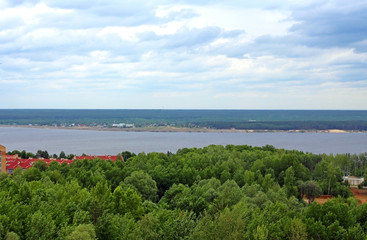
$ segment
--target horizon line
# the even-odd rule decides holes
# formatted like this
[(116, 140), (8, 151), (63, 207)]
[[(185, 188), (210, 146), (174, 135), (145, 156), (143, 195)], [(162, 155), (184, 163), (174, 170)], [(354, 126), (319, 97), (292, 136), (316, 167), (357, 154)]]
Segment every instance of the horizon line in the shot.
[(172, 111), (178, 111), (176, 110), (183, 111), (367, 111), (367, 109), (310, 109), (275, 109), (271, 109), (263, 108), (265, 109), (260, 108), (256, 109), (238, 109), (216, 108), (164, 108), (0, 108), (0, 110), (140, 110), (147, 111), (151, 110)]

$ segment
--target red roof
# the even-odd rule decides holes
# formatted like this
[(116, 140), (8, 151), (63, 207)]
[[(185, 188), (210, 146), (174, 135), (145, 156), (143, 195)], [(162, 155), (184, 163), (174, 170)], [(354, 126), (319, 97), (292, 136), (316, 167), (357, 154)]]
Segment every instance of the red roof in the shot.
[(35, 162), (39, 161), (43, 161), (47, 163), (48, 166), (51, 162), (56, 161), (60, 164), (65, 163), (68, 165), (74, 161), (74, 160), (91, 159), (96, 159), (96, 158), (104, 160), (109, 160), (116, 161), (117, 156), (75, 156), (73, 160), (67, 159), (36, 159), (38, 158), (22, 159), (20, 158), (16, 155), (6, 155), (6, 169), (11, 170), (15, 169), (18, 167), (22, 167), (20, 168), (26, 169), (31, 168), (34, 163)]

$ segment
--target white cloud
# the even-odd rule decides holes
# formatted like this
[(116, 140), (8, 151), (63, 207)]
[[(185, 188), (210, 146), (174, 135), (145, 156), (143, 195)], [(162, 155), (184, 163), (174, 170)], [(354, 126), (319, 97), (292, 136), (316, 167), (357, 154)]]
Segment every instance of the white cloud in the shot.
[[(0, 87), (7, 92), (7, 97), (0, 96), (0, 107), (67, 108), (211, 108), (323, 108), (366, 109), (367, 93), (366, 75), (367, 47), (366, 23), (360, 21), (366, 15), (367, 3), (359, 0), (352, 4), (336, 0), (328, 1), (283, 1), (273, 0), (258, 2), (209, 2), (179, 1), (178, 5), (167, 1), (105, 1), (101, 2), (79, 1), (48, 1), (0, 1), (0, 74)], [(354, 25), (343, 26), (343, 20)], [(46, 97), (50, 97), (48, 102), (42, 101)]]
[(288, 12), (276, 10), (252, 9), (245, 9), (237, 8), (234, 6), (229, 7), (218, 5), (219, 6), (207, 7), (197, 7), (196, 9), (200, 16), (191, 20), (190, 25), (193, 26), (218, 26), (225, 29), (231, 30), (240, 29), (244, 29), (249, 37), (252, 39), (264, 35), (271, 35), (275, 36), (280, 35), (286, 35), (288, 28), (295, 22), (289, 21), (290, 13)]

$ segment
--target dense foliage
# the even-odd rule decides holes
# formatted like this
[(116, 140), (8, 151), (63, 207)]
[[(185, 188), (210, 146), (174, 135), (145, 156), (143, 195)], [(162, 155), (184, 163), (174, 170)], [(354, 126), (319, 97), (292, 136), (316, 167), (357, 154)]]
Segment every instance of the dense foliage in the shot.
[[(351, 195), (348, 186), (341, 182), (343, 174), (363, 175), (367, 158), (367, 153), (353, 156), (341, 155), (322, 155), (277, 149), (271, 146), (257, 147), (228, 145), (225, 147), (212, 145), (201, 149), (181, 149), (175, 154), (154, 153), (130, 155), (127, 161), (76, 160), (69, 166), (53, 162), (47, 167), (44, 162), (38, 162), (31, 168), (25, 171), (19, 169), (15, 170), (13, 175), (0, 175), (0, 239), (358, 239), (365, 239), (367, 228), (367, 204), (359, 205)], [(302, 194), (306, 195), (311, 202), (314, 197), (322, 193), (331, 194), (337, 197), (321, 205), (314, 202), (309, 205), (302, 199)]]
[(339, 129), (349, 131), (353, 130), (356, 131), (367, 131), (367, 121), (273, 121), (239, 122), (230, 122), (232, 121), (220, 122), (219, 121), (215, 122), (195, 123), (196, 125), (217, 129), (240, 129), (263, 130), (320, 130)]
[(279, 130), (302, 129), (307, 130), (314, 129), (318, 130), (331, 129), (356, 130), (367, 130), (367, 111), (357, 110), (293, 110), (132, 110), (97, 110), (45, 109), (0, 109), (0, 124), (16, 124), (25, 125), (29, 124), (48, 125), (60, 125), (83, 124), (90, 126), (100, 125), (105, 126), (110, 126), (114, 123), (134, 123), (136, 127), (147, 126), (161, 126), (172, 125), (190, 127), (207, 127), (221, 129), (235, 128), (240, 129), (271, 130)]

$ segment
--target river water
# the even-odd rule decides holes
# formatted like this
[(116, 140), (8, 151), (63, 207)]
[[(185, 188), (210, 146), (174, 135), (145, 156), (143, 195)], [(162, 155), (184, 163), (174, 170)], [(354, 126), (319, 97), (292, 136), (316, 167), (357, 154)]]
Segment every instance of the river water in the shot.
[(306, 152), (334, 154), (339, 153), (362, 153), (367, 152), (367, 133), (290, 133), (282, 132), (260, 133), (199, 133), (177, 132), (135, 132), (113, 131), (74, 130), (60, 129), (48, 129), (8, 127), (0, 127), (0, 144), (6, 147), (7, 151), (18, 150), (24, 150), (35, 153), (38, 150), (46, 150), (51, 154), (55, 153), (58, 154), (63, 150), (67, 154), (80, 154), (84, 153), (92, 155), (103, 155), (107, 154), (114, 155), (123, 151), (128, 151), (136, 153), (145, 152), (165, 152), (170, 151), (174, 153), (180, 148), (189, 147), (203, 147), (211, 144), (224, 145), (230, 144), (241, 145), (262, 146), (269, 144), (277, 148), (294, 149)]

